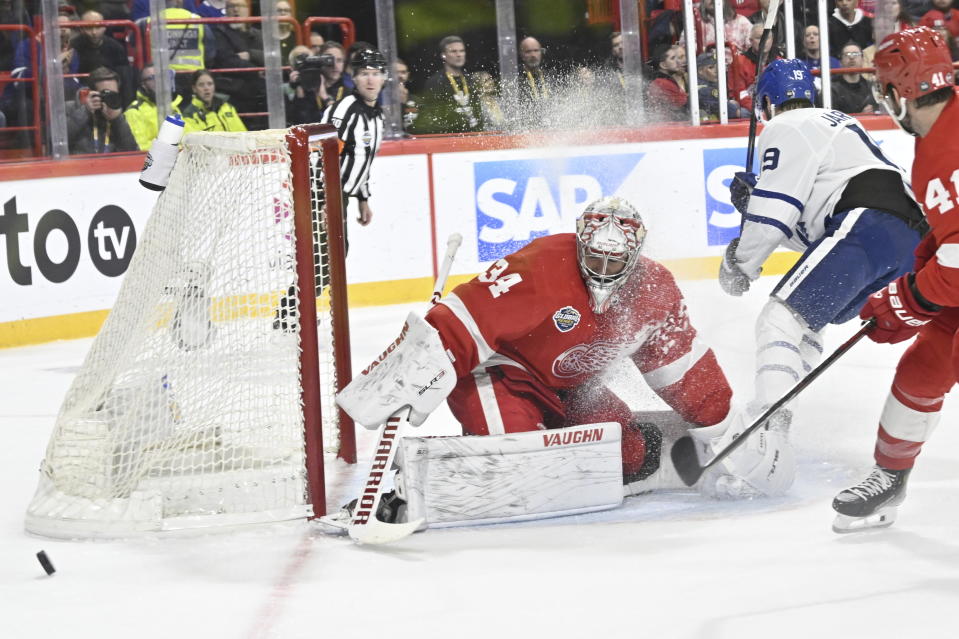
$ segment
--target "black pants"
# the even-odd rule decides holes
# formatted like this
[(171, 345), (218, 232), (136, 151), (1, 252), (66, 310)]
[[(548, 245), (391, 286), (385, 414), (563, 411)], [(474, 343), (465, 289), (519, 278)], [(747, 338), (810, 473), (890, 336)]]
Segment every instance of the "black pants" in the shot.
[[(312, 233), (313, 241), (315, 288), (315, 297), (320, 297), (323, 291), (330, 284), (329, 265), (329, 254), (327, 226), (324, 220), (313, 218), (314, 232)], [(291, 285), (284, 296), (280, 299), (280, 304), (275, 313), (274, 328), (288, 328), (287, 318), (296, 315), (296, 295), (295, 286)], [(347, 210), (348, 198), (344, 198), (342, 207), (342, 225), (344, 240), (344, 254), (348, 253), (349, 244), (347, 234)]]

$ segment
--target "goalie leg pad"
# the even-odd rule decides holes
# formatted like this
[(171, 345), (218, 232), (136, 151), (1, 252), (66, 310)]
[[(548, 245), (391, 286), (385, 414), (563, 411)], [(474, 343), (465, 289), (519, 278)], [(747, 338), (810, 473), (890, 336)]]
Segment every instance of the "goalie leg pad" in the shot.
[(414, 426), (420, 426), (430, 413), (444, 401), (456, 384), (456, 374), (435, 328), (414, 313), (410, 313), (398, 338), (385, 349), (383, 353), (350, 382), (336, 397), (336, 402), (357, 422), (370, 429), (376, 429), (398, 410), (406, 406), (412, 407), (409, 422)]
[(441, 437), (404, 437), (397, 455), (397, 491), (407, 499), (407, 520), (424, 518), (430, 527), (480, 524), (537, 519), (609, 509), (620, 506), (623, 497), (620, 424), (611, 422), (575, 426), (558, 429), (489, 436)]

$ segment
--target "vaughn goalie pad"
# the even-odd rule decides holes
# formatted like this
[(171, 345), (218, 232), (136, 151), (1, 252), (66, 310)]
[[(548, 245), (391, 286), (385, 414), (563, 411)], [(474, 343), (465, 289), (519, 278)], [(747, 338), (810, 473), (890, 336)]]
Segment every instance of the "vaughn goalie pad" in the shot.
[(489, 436), (403, 437), (397, 455), (397, 491), (407, 502), (407, 521), (424, 518), (429, 527), (493, 523), (536, 519), (611, 509), (623, 502), (621, 447), (621, 427), (617, 422), (573, 426), (567, 428)]
[(400, 408), (411, 406), (410, 424), (420, 426), (429, 414), (452, 392), (456, 382), (456, 374), (436, 330), (422, 318), (414, 313), (410, 313), (398, 338), (385, 349), (383, 353), (350, 382), (336, 397), (336, 401), (356, 422), (375, 430)]

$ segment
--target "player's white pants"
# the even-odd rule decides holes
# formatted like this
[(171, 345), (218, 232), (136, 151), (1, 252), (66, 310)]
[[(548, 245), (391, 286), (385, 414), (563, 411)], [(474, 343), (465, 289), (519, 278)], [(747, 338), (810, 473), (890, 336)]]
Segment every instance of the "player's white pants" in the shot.
[(756, 368), (755, 401), (758, 406), (766, 406), (778, 400), (817, 365), (822, 355), (822, 343), (821, 334), (813, 330), (783, 302), (775, 297), (770, 297), (756, 321)]

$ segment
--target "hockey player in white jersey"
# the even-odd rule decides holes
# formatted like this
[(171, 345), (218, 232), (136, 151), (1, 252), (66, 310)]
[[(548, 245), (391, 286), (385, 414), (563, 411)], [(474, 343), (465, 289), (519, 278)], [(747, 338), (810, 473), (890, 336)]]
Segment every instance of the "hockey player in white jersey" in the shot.
[[(724, 447), (816, 365), (822, 353), (821, 332), (828, 323), (839, 324), (856, 317), (867, 296), (911, 269), (914, 250), (927, 227), (904, 170), (888, 159), (856, 119), (842, 112), (814, 107), (816, 89), (806, 66), (798, 60), (776, 60), (769, 64), (758, 81), (755, 105), (766, 125), (758, 139), (760, 174), (738, 173), (731, 186), (732, 202), (744, 217), (740, 236), (728, 245), (718, 278), (726, 293), (740, 297), (760, 275), (764, 261), (779, 245), (803, 252), (799, 260), (776, 286), (755, 325), (757, 343), (755, 392), (743, 416), (710, 441), (714, 452)], [(764, 437), (787, 438), (791, 414), (783, 408), (760, 431)], [(715, 479), (718, 493), (751, 492), (757, 487), (719, 474)]]

